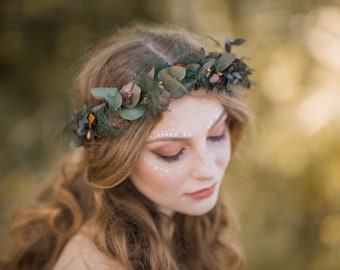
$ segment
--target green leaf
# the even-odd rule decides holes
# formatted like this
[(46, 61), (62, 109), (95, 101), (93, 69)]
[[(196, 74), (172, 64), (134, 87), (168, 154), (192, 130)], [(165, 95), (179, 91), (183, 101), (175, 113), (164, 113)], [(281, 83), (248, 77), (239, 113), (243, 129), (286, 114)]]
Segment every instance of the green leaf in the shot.
[(99, 100), (105, 100), (109, 97), (113, 97), (118, 93), (118, 89), (116, 88), (92, 88), (91, 91), (92, 96)]
[(186, 87), (181, 83), (176, 80), (170, 73), (170, 69), (168, 68), (162, 70), (158, 73), (158, 77), (163, 83), (164, 88), (170, 91), (172, 97), (175, 98), (179, 98), (186, 94), (187, 92)]
[(222, 71), (229, 67), (233, 62), (236, 58), (236, 55), (232, 53), (223, 53), (220, 58), (219, 57), (216, 61), (216, 67), (218, 71)]
[(122, 96), (118, 93), (113, 97), (109, 97), (106, 99), (109, 104), (112, 108), (116, 110), (119, 109), (122, 103)]
[(120, 111), (119, 113), (122, 118), (126, 120), (130, 120), (131, 121), (139, 118), (143, 116), (145, 112), (145, 107), (146, 106), (140, 105), (136, 107), (131, 109), (125, 109)]
[(230, 44), (235, 45), (239, 45), (243, 44), (246, 40), (241, 38), (238, 38), (236, 39)]
[(120, 94), (119, 93), (117, 88), (92, 88), (91, 91), (91, 93), (96, 99), (101, 100), (106, 100), (111, 107), (116, 110), (121, 107), (122, 102), (122, 98)]
[(187, 71), (188, 71), (188, 70), (197, 72), (200, 67), (200, 64), (194, 63), (190, 63), (192, 64), (187, 64), (185, 67)]
[(202, 78), (206, 76), (207, 71), (208, 67), (210, 70), (215, 63), (215, 60), (213, 59), (211, 60), (210, 60), (203, 64), (200, 70), (198, 76), (199, 74), (199, 78)]
[(198, 71), (200, 67), (200, 65), (195, 63), (191, 63), (193, 64), (189, 64), (185, 66), (186, 70), (186, 81), (191, 80), (197, 80), (198, 75)]

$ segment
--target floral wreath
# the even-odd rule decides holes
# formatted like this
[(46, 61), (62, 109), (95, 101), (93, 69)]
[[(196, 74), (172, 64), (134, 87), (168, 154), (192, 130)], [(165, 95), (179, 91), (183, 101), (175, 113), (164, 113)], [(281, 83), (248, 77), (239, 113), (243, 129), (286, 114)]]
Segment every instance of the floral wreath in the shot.
[(95, 141), (100, 138), (105, 136), (110, 138), (114, 138), (118, 136), (124, 128), (128, 126), (130, 122), (140, 118), (147, 113), (152, 116), (157, 112), (163, 112), (167, 110), (172, 98), (180, 98), (191, 91), (199, 89), (203, 87), (208, 90), (216, 89), (232, 96), (231, 85), (240, 85), (246, 88), (251, 88), (251, 83), (247, 77), (254, 71), (240, 59), (236, 58), (235, 54), (231, 52), (232, 45), (240, 45), (246, 41), (242, 39), (236, 39), (232, 42), (225, 38), (225, 52), (213, 52), (206, 54), (202, 47), (199, 55), (185, 55), (179, 58), (177, 63), (169, 65), (157, 72), (153, 67), (148, 74), (143, 76), (135, 76), (133, 80), (119, 89), (114, 87), (104, 88), (92, 88), (91, 93), (94, 98), (104, 102), (98, 105), (86, 105), (85, 103), (79, 111), (74, 111), (72, 119), (77, 128), (74, 131), (77, 136), (74, 142), (74, 146), (80, 146), (87, 142)]

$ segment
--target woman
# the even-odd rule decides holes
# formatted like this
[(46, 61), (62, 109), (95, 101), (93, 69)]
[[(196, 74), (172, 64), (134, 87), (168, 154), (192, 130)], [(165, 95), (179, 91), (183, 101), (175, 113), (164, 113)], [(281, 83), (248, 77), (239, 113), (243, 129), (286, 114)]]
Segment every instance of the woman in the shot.
[(249, 87), (250, 68), (230, 52), (230, 45), (241, 43), (239, 39), (226, 45), (227, 52), (205, 53), (201, 45), (194, 36), (182, 30), (173, 30), (141, 26), (121, 30), (92, 54), (76, 82), (76, 88), (79, 92), (77, 108), (82, 108), (74, 113), (75, 130), (76, 136), (75, 145), (82, 146), (78, 160), (66, 164), (58, 179), (38, 199), (36, 208), (27, 211), (12, 225), (12, 232), (18, 243), (12, 255), (2, 262), (2, 269), (226, 269), (241, 269), (243, 262), (236, 248), (222, 237), (230, 223), (228, 211), (218, 196), (224, 171), (249, 119), (249, 111), (242, 99), (237, 85)]

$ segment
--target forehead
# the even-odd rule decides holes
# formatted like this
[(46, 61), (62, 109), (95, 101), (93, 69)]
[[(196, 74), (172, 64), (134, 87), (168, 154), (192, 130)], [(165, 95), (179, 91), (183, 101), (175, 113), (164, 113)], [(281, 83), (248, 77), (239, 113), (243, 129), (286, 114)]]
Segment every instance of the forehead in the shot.
[(192, 132), (193, 131), (203, 129), (201, 128), (207, 129), (209, 125), (215, 118), (219, 116), (223, 110), (222, 104), (212, 95), (207, 95), (204, 90), (199, 90), (184, 96), (179, 99), (173, 99), (170, 104), (168, 110), (162, 114), (162, 118), (160, 122), (154, 127), (151, 133), (152, 134), (156, 132), (161, 132), (169, 129), (173, 129)]

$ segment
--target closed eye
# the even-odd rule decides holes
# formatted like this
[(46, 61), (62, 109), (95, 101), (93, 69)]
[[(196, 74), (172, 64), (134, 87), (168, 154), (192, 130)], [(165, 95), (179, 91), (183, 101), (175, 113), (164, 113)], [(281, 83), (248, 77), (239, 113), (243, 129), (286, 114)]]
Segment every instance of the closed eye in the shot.
[(226, 138), (226, 130), (224, 130), (222, 134), (217, 136), (212, 136), (208, 137), (208, 141), (209, 140), (213, 142), (217, 142), (222, 141)]
[(184, 148), (182, 148), (179, 152), (173, 155), (168, 155), (156, 154), (157, 156), (163, 160), (164, 160), (170, 163), (179, 160), (182, 155), (184, 151)]

